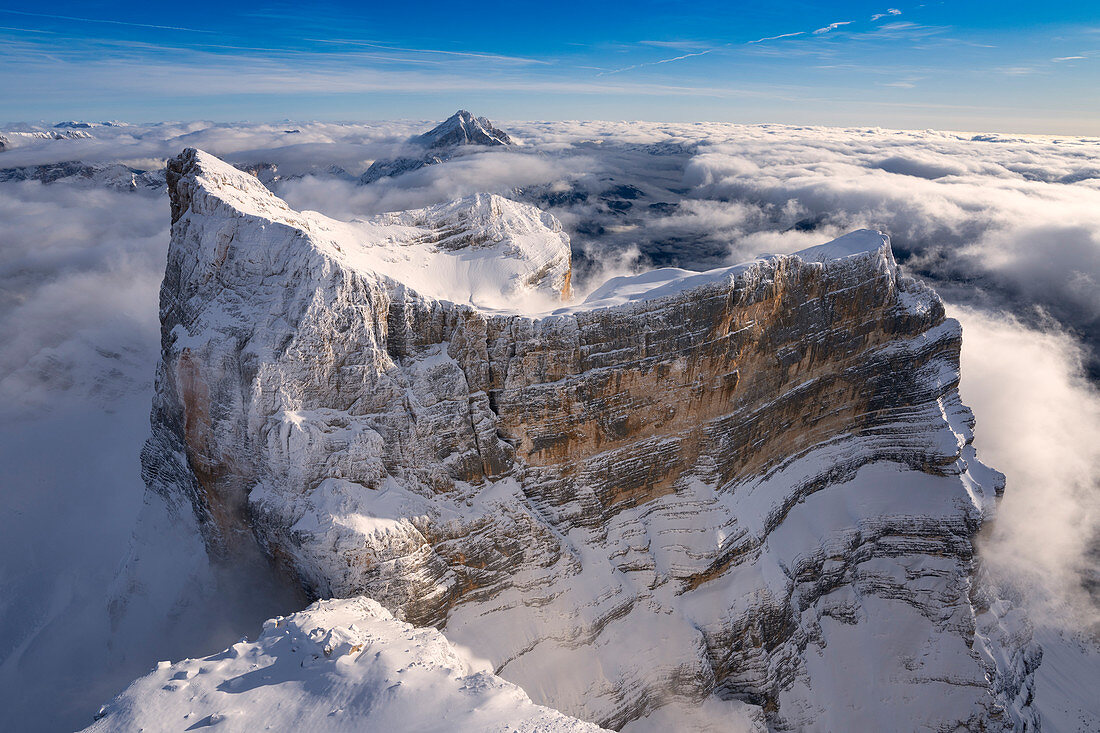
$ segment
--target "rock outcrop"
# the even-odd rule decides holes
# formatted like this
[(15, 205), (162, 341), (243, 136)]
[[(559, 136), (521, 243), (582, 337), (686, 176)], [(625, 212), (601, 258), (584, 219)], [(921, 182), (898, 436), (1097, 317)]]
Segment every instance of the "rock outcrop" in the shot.
[(460, 110), (431, 130), (415, 137), (409, 142), (410, 152), (397, 158), (375, 161), (359, 179), (360, 184), (368, 184), (385, 177), (393, 177), (431, 165), (442, 163), (464, 150), (467, 146), (486, 147), (511, 146), (513, 142), (507, 133), (497, 128), (485, 117), (475, 117), (467, 110)]
[(1031, 726), (1023, 635), (978, 632), (1000, 624), (994, 603), (978, 601), (972, 538), (992, 511), (1004, 479), (974, 457), (971, 412), (958, 399), (960, 329), (930, 289), (899, 273), (885, 236), (865, 230), (812, 249), (703, 273), (668, 269), (608, 282), (580, 303), (569, 303), (568, 244), (555, 221), (532, 207), (490, 195), (349, 224), (290, 209), (252, 177), (192, 149), (168, 163), (173, 228), (161, 303), (163, 353), (143, 471), (150, 490), (191, 503), (211, 553), (227, 561), (255, 543), (316, 597), (371, 596), (402, 620), (439, 627), (453, 641), (492, 661), (496, 673), (524, 688), (534, 701), (607, 727), (639, 726), (672, 711), (700, 725), (832, 730), (882, 729), (904, 719), (918, 729), (1008, 729)]

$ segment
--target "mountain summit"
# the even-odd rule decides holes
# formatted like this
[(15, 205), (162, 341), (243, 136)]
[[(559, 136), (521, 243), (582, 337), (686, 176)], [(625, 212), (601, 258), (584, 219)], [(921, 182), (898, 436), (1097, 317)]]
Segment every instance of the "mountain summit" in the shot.
[(465, 146), (495, 147), (510, 146), (514, 144), (507, 133), (497, 128), (486, 117), (474, 117), (469, 111), (460, 110), (428, 132), (411, 138), (410, 145), (413, 149), (406, 154), (396, 158), (376, 160), (358, 180), (362, 186), (386, 177), (395, 177), (431, 165), (442, 163), (459, 154)]
[[(190, 149), (167, 164), (173, 226), (161, 296), (162, 351), (143, 470), (150, 496), (212, 556), (242, 568), (262, 551), (285, 580), (317, 599), (369, 597), (351, 614), (325, 604), (225, 656), (262, 666), (244, 674), (238, 661), (186, 678), (187, 667), (160, 671), (127, 698), (146, 702), (149, 689), (189, 688), (174, 706), (212, 689), (241, 694), (202, 714), (239, 716), (224, 730), (261, 727), (241, 711), (251, 686), (281, 679), (331, 697), (301, 710), (354, 710), (327, 682), (374, 667), (382, 677), (417, 651), (394, 620), (445, 629), (448, 641), (473, 652), (535, 703), (608, 728), (791, 730), (937, 730), (1035, 730), (1034, 672), (1039, 661), (1027, 627), (981, 582), (973, 542), (1005, 481), (976, 458), (972, 415), (958, 397), (961, 330), (932, 289), (900, 273), (886, 235), (863, 229), (821, 246), (704, 272), (666, 268), (610, 280), (582, 301), (561, 302), (568, 280), (568, 242), (554, 219), (529, 206), (488, 194), (347, 223), (292, 209), (251, 176), (207, 154)], [(441, 702), (468, 682), (465, 669), (436, 676)], [(100, 730), (129, 730), (125, 701), (111, 706)], [(389, 681), (382, 689), (406, 710), (415, 700)], [(141, 566), (134, 564), (121, 588), (139, 587)], [(352, 653), (369, 633), (381, 639)]]
[(475, 117), (467, 110), (460, 110), (446, 120), (428, 132), (414, 138), (416, 142), (432, 149), (445, 148), (462, 145), (500, 146), (513, 144), (508, 134), (492, 125), (491, 121), (484, 117)]

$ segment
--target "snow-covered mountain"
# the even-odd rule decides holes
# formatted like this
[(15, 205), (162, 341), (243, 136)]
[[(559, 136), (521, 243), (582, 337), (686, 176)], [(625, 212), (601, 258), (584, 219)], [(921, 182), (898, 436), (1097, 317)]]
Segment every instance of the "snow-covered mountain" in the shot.
[(375, 161), (359, 180), (360, 184), (368, 184), (385, 177), (393, 177), (431, 165), (441, 163), (461, 152), (463, 146), (493, 147), (514, 145), (507, 133), (497, 128), (485, 117), (475, 117), (467, 110), (460, 110), (431, 130), (415, 137), (410, 142), (410, 152), (397, 158)]
[[(979, 462), (971, 445), (973, 419), (957, 394), (960, 331), (932, 290), (898, 273), (887, 238), (866, 229), (812, 249), (699, 274), (670, 268), (611, 281), (580, 302), (568, 302), (568, 242), (551, 216), (493, 195), (346, 224), (290, 208), (251, 176), (194, 149), (169, 163), (173, 229), (161, 299), (162, 349), (151, 437), (142, 456), (148, 490), (186, 523), (198, 522), (208, 554), (221, 565), (262, 554), (316, 597), (370, 596), (403, 620), (439, 628), (541, 704), (610, 728), (892, 729), (900, 718), (915, 728), (1023, 729), (1036, 724), (1031, 688), (1038, 659), (1026, 622), (978, 579), (972, 540), (993, 509), (1004, 480)], [(127, 593), (141, 585), (141, 568), (130, 567)]]
[(88, 164), (77, 161), (66, 161), (58, 163), (8, 168), (0, 168), (0, 182), (33, 180), (48, 184), (63, 180), (90, 184), (118, 190), (162, 189), (164, 185), (164, 175), (159, 171), (148, 171), (133, 168), (119, 164)]
[(68, 129), (64, 130), (38, 131), (5, 131), (0, 137), (0, 153), (22, 143), (38, 140), (52, 140), (85, 139), (93, 138), (91, 134), (84, 130)]
[(415, 142), (431, 149), (448, 148), (465, 145), (498, 146), (511, 145), (512, 141), (507, 133), (497, 128), (485, 117), (475, 117), (467, 110), (460, 110), (431, 130), (414, 138)]
[(598, 733), (598, 727), (533, 704), (522, 690), (494, 675), (486, 666), (459, 654), (436, 629), (415, 627), (397, 620), (377, 602), (364, 598), (319, 601), (301, 612), (268, 620), (255, 642), (242, 641), (217, 654), (172, 664), (163, 662), (100, 710), (88, 733), (121, 733), (125, 731), (192, 730), (216, 725), (218, 731), (248, 733), (261, 729), (321, 732), (352, 731), (469, 731), (529, 733)]
[(85, 121), (70, 120), (57, 123), (53, 127), (56, 129), (81, 130), (86, 130), (101, 127), (127, 127), (127, 123), (116, 121), (104, 121), (94, 122)]

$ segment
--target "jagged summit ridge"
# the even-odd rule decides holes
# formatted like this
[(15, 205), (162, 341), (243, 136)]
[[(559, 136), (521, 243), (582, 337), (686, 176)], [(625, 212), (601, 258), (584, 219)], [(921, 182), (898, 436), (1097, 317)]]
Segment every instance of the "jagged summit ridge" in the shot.
[(883, 235), (864, 230), (818, 248), (703, 273), (663, 270), (610, 283), (592, 300), (545, 309), (486, 308), (474, 298), (441, 298), (406, 253), (421, 252), (423, 265), (453, 256), (446, 241), (530, 268), (522, 226), (539, 239), (553, 229), (532, 212), (497, 197), (347, 224), (292, 210), (248, 176), (203, 153), (188, 151), (169, 167), (174, 225), (162, 295), (162, 359), (143, 471), (150, 489), (195, 512), (211, 553), (231, 559), (242, 543), (255, 543), (317, 597), (368, 595), (411, 623), (438, 626), (544, 705), (616, 729), (660, 710), (681, 723), (787, 728), (878, 729), (900, 718), (928, 728), (1012, 728), (1029, 716), (1029, 679), (1022, 649), (975, 630), (997, 625), (975, 591), (972, 538), (991, 512), (1003, 478), (976, 460), (970, 414), (957, 395), (960, 332), (933, 291), (900, 274)]
[[(498, 309), (530, 306), (553, 307), (570, 295), (571, 260), (568, 238), (553, 215), (494, 194), (474, 194), (449, 203), (344, 222), (330, 219), (315, 212), (294, 212), (256, 178), (202, 151), (189, 149), (168, 163), (167, 181), (171, 195), (173, 221), (179, 221), (199, 198), (201, 208), (227, 230), (244, 226), (239, 214), (246, 213), (248, 226), (263, 221), (281, 224), (277, 235), (260, 230), (245, 240), (234, 239), (234, 249), (251, 248), (267, 259), (276, 251), (293, 261), (338, 262), (339, 266), (387, 282), (389, 287), (411, 287), (421, 296)], [(200, 257), (206, 267), (215, 267), (217, 259), (225, 256), (224, 246), (211, 251), (203, 241), (204, 232), (196, 230), (195, 251), (180, 252), (181, 257)]]
[(431, 130), (414, 138), (417, 143), (432, 148), (446, 148), (463, 145), (500, 146), (513, 144), (507, 133), (497, 128), (485, 117), (475, 117), (467, 110), (460, 110)]
[(508, 147), (514, 144), (507, 133), (497, 128), (485, 117), (475, 117), (467, 110), (460, 110), (428, 132), (414, 137), (409, 141), (410, 151), (400, 157), (375, 161), (359, 179), (360, 184), (368, 184), (385, 177), (393, 177), (414, 171), (427, 166), (442, 163), (472, 148), (483, 147)]

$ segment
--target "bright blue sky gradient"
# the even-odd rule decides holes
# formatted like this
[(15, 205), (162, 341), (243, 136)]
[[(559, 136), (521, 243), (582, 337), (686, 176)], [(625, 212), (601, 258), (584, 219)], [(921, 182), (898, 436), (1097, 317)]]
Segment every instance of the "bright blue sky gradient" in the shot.
[(462, 106), (498, 119), (570, 119), (716, 120), (1061, 133), (1100, 134), (1100, 1), (1069, 2), (781, 2), (661, 2), (427, 3), (218, 3), (200, 0), (186, 3), (108, 2), (0, 3), (0, 121), (79, 118), (138, 120), (210, 118), (223, 120), (441, 118)]

